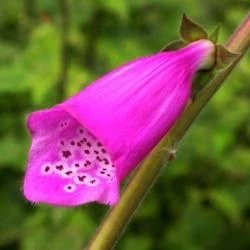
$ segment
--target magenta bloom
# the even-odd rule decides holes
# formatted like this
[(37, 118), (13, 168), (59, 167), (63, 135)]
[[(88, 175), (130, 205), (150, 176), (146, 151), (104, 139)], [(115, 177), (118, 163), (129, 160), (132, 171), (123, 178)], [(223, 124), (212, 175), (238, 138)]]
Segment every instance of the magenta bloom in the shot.
[(79, 93), (64, 102), (49, 109), (35, 112), (29, 115), (27, 125), (32, 137), (32, 143), (29, 155), (28, 166), (24, 182), (24, 194), (27, 199), (33, 202), (39, 202), (64, 206), (74, 206), (95, 201), (105, 204), (114, 205), (119, 199), (119, 190), (120, 182), (135, 168), (170, 129), (186, 106), (191, 94), (191, 85), (194, 75), (213, 51), (213, 46), (211, 42), (204, 40), (199, 40), (177, 51), (163, 52), (135, 60), (120, 67), (102, 77)]

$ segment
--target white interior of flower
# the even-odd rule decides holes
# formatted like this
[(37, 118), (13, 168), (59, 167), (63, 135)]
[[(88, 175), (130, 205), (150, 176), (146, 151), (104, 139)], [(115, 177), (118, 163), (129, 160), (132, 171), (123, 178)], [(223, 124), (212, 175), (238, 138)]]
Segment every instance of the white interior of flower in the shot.
[(115, 167), (110, 157), (102, 143), (85, 128), (79, 125), (79, 123), (73, 119), (68, 119), (70, 120), (61, 121), (58, 126), (55, 132), (58, 134), (58, 140), (57, 145), (55, 145), (58, 161), (48, 162), (44, 163), (41, 167), (41, 174), (48, 178), (55, 175), (63, 179), (60, 180), (68, 180), (67, 184), (62, 185), (63, 190), (68, 193), (73, 193), (79, 187), (83, 185), (94, 187), (103, 184), (109, 184), (115, 180)]

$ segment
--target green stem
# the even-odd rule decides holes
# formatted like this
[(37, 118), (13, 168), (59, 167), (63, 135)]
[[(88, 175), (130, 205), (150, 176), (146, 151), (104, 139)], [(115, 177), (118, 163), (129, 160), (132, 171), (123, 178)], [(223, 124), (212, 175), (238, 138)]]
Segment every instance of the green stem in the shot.
[[(109, 250), (113, 248), (132, 217), (135, 211), (141, 203), (147, 192), (151, 187), (157, 178), (161, 170), (164, 166), (163, 161), (165, 157), (166, 160), (166, 148), (169, 149), (174, 148), (181, 140), (192, 123), (213, 95), (240, 60), (240, 58), (227, 68), (219, 73), (211, 80), (207, 88), (198, 95), (194, 104), (190, 103), (174, 127), (162, 140), (155, 148), (138, 169), (125, 188), (118, 204), (111, 209), (86, 249), (91, 250)], [(240, 24), (238, 28), (226, 44), (227, 49), (234, 52), (238, 52), (242, 55), (246, 52), (250, 44), (250, 17), (248, 14), (244, 21)]]
[(61, 34), (60, 38), (61, 42), (60, 61), (60, 65), (59, 74), (57, 82), (58, 90), (58, 98), (57, 98), (59, 102), (65, 99), (66, 94), (66, 90), (68, 78), (68, 73), (70, 65), (70, 53), (69, 49), (70, 45), (69, 39), (70, 25), (70, 1), (68, 0), (59, 0), (59, 4), (61, 16)]

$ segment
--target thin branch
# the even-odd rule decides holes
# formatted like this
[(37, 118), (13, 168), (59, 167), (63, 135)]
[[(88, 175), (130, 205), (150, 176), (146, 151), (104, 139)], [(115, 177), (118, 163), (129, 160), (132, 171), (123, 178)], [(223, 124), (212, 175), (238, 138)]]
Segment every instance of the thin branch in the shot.
[[(166, 158), (166, 148), (170, 149), (177, 146), (197, 116), (214, 94), (238, 63), (240, 59), (235, 62), (226, 69), (217, 74), (210, 82), (207, 88), (197, 96), (197, 98), (194, 104), (190, 103), (183, 114), (168, 135), (165, 136), (162, 140), (155, 148), (140, 167), (125, 188), (118, 204), (110, 211), (97, 231), (89, 245), (86, 249), (91, 250), (108, 250), (112, 249), (131, 219), (135, 211), (139, 206), (148, 190), (150, 189), (165, 164), (161, 164), (165, 155)], [(243, 55), (249, 47), (250, 43), (250, 16), (248, 15), (225, 45), (226, 47), (233, 52), (238, 52)]]
[(61, 36), (60, 40), (61, 42), (60, 63), (60, 69), (58, 78), (57, 82), (58, 90), (58, 101), (60, 101), (64, 99), (66, 95), (66, 87), (68, 78), (68, 74), (70, 59), (70, 53), (69, 49), (70, 45), (69, 40), (70, 18), (70, 4), (69, 0), (59, 0), (59, 4), (61, 16)]
[(23, 0), (23, 20), (21, 23), (23, 30), (23, 35), (22, 42), (25, 43), (28, 41), (30, 33), (36, 22), (36, 14), (37, 16), (36, 9), (36, 2), (33, 0)]
[(92, 15), (92, 18), (89, 23), (85, 31), (86, 31), (86, 43), (83, 61), (84, 65), (89, 69), (94, 71), (96, 69), (97, 61), (97, 56), (98, 58), (97, 51), (98, 44), (100, 37), (100, 32), (102, 28), (102, 23), (104, 19), (105, 12), (99, 7), (97, 7)]

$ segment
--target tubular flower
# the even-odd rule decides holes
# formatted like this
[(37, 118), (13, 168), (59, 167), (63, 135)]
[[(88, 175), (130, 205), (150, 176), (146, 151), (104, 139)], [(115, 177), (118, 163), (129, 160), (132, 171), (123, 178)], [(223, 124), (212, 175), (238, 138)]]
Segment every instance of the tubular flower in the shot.
[(28, 165), (24, 181), (24, 196), (31, 201), (63, 206), (74, 206), (94, 201), (104, 204), (114, 205), (119, 199), (119, 190), (120, 182), (141, 162), (152, 149), (170, 129), (183, 111), (191, 95), (192, 80), (197, 70), (203, 67), (210, 59), (214, 51), (214, 45), (208, 40), (198, 40), (179, 50), (167, 52), (162, 52), (135, 60), (117, 68), (99, 79), (76, 95), (63, 102), (51, 108), (31, 113), (27, 121), (27, 126), (32, 138), (32, 144), (29, 154)]

